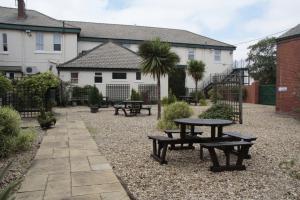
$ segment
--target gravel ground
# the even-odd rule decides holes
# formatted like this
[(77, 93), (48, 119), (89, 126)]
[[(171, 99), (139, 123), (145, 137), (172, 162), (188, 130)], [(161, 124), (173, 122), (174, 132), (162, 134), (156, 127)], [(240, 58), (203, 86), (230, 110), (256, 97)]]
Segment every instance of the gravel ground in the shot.
[[(251, 149), (252, 160), (245, 160), (247, 171), (212, 173), (208, 169), (211, 164), (207, 151), (204, 152), (205, 160), (200, 162), (198, 144), (196, 150), (174, 151), (168, 151), (167, 155), (168, 165), (161, 165), (149, 157), (152, 150), (152, 142), (147, 139), (147, 135), (164, 134), (156, 130), (156, 109), (151, 116), (142, 116), (127, 118), (122, 115), (114, 117), (112, 109), (102, 109), (98, 114), (90, 114), (88, 108), (84, 107), (71, 108), (73, 114), (83, 119), (96, 140), (100, 150), (112, 164), (115, 172), (126, 185), (134, 199), (142, 200), (155, 199), (161, 200), (166, 199), (242, 199), (300, 199), (300, 181), (290, 176), (289, 171), (278, 168), (281, 162), (293, 159), (296, 163), (295, 169), (300, 170), (299, 164), (300, 156), (300, 122), (290, 117), (275, 114), (273, 106), (268, 106), (244, 104), (244, 124), (238, 124), (226, 127), (224, 131), (239, 131), (257, 136), (258, 140)], [(197, 115), (208, 107), (192, 107)], [(208, 128), (203, 128), (204, 132), (209, 132)]]
[(15, 154), (10, 155), (8, 158), (4, 158), (0, 159), (0, 169), (1, 169), (7, 165), (8, 163), (12, 162), (12, 166), (10, 168), (8, 172), (5, 176), (3, 181), (1, 182), (0, 183), (0, 189), (4, 188), (7, 185), (13, 181), (18, 179), (22, 177), (27, 171), (27, 170), (31, 165), (32, 161), (34, 158), (39, 147), (39, 144), (45, 132), (39, 128), (37, 123), (35, 119), (23, 119), (21, 125), (22, 128), (32, 128), (35, 130), (38, 135), (36, 140), (34, 144), (30, 150), (26, 151), (18, 152)]

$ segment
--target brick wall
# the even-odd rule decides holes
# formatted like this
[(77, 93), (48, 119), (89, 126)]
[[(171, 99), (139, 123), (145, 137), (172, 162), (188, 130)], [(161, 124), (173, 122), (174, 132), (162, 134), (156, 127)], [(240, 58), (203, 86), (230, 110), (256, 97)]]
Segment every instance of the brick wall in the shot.
[[(277, 47), (277, 80), (276, 87), (277, 85), (276, 102), (276, 112), (293, 112), (296, 108), (300, 108), (300, 101), (297, 95), (300, 95), (298, 92), (300, 92), (300, 37), (296, 37), (298, 38), (289, 39), (278, 42)], [(279, 88), (284, 91), (279, 92)]]
[(244, 99), (245, 104), (246, 103), (250, 103), (257, 104), (259, 103), (259, 83), (260, 82), (256, 81), (254, 82), (250, 85), (245, 86), (247, 92), (246, 99)]

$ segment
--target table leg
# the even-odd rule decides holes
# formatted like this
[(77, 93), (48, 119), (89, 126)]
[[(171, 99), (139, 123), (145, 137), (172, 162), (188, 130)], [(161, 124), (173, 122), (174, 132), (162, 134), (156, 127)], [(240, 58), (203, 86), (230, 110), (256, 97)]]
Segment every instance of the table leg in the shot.
[(191, 134), (192, 136), (195, 135), (195, 126), (191, 125)]
[(218, 126), (218, 137), (221, 137), (223, 134), (223, 126)]
[(180, 127), (180, 136), (183, 140), (185, 138), (186, 132), (186, 125), (185, 124), (181, 124)]
[(211, 138), (214, 139), (215, 139), (216, 133), (216, 126), (211, 126)]

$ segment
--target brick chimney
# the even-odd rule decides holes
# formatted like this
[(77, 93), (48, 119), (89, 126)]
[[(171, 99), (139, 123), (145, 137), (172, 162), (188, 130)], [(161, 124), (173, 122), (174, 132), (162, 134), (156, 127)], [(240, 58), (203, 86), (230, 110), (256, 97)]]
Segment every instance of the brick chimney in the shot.
[(24, 0), (18, 0), (18, 19), (24, 19), (26, 17), (25, 8), (25, 4)]

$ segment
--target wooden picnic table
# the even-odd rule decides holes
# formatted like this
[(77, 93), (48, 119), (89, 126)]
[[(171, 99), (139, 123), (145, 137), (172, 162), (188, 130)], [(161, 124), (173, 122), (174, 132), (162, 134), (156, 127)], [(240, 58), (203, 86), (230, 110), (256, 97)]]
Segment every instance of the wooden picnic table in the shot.
[(136, 107), (138, 108), (138, 107), (142, 108), (142, 104), (143, 106), (144, 101), (134, 100), (127, 100), (123, 101), (123, 103), (126, 109), (127, 108), (129, 107), (127, 106)]
[(216, 127), (218, 130), (218, 137), (221, 137), (223, 133), (223, 127), (226, 126), (233, 124), (233, 121), (229, 120), (217, 119), (206, 119), (188, 118), (183, 118), (179, 119), (175, 119), (174, 122), (178, 125), (180, 126), (180, 136), (181, 138), (185, 138), (186, 136), (186, 126), (191, 126), (191, 134), (193, 135), (195, 127), (196, 126), (210, 126), (211, 128), (211, 138), (214, 139), (215, 139), (216, 135)]

